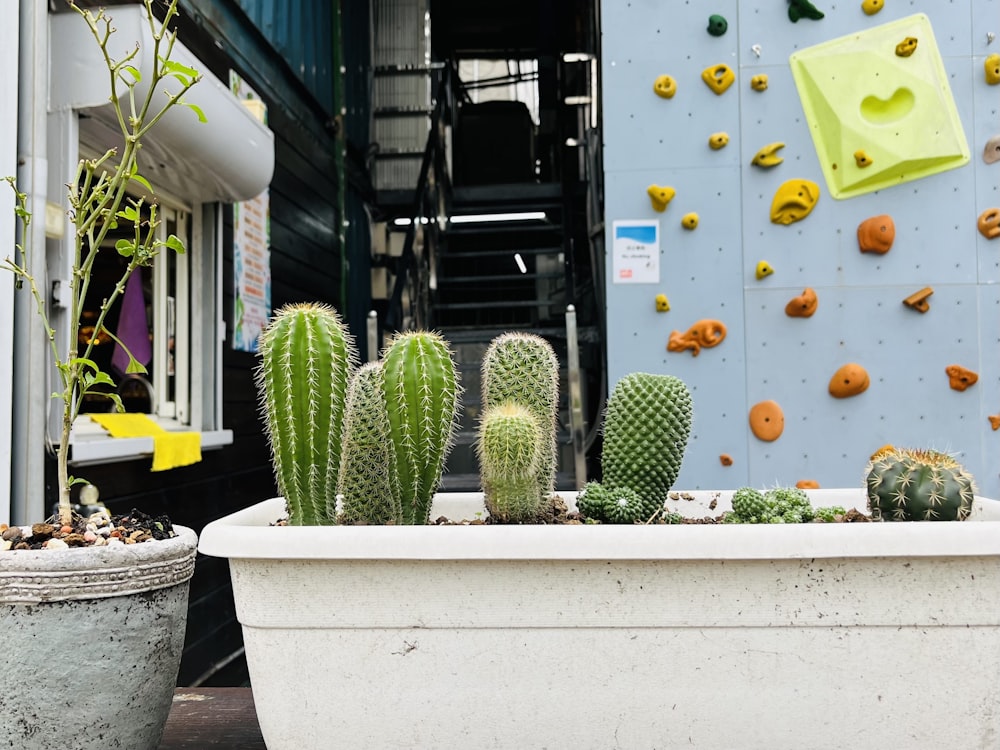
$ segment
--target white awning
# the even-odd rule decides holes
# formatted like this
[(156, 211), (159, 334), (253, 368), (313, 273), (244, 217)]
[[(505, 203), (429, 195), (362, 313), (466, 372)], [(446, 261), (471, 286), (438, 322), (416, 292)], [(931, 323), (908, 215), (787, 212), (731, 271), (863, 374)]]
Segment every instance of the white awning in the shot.
[[(152, 129), (144, 141), (140, 159), (140, 172), (155, 186), (196, 202), (249, 200), (269, 185), (274, 169), (274, 136), (199, 59), (178, 42), (174, 46), (171, 58), (202, 73), (202, 80), (184, 96), (185, 100), (200, 107), (208, 121), (203, 124), (188, 107), (175, 107)], [(100, 153), (112, 146), (121, 147), (121, 136), (108, 93), (109, 75), (98, 46), (82, 18), (75, 12), (50, 14), (50, 61), (49, 112), (70, 109), (80, 112), (80, 141)], [(108, 8), (116, 30), (109, 43), (109, 53), (118, 60), (140, 44), (140, 52), (132, 64), (141, 72), (142, 78), (136, 93), (144, 96), (152, 75), (153, 43), (143, 7), (137, 5)], [(160, 86), (176, 92), (179, 85), (171, 79)]]

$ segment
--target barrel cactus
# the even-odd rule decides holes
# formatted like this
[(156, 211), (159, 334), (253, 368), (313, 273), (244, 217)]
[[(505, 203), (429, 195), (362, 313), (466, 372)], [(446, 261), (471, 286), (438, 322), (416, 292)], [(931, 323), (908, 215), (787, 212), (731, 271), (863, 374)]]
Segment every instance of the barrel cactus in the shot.
[(341, 516), (345, 522), (372, 524), (402, 523), (400, 491), (392, 445), (389, 436), (389, 422), (383, 388), (383, 371), (381, 362), (370, 362), (361, 367), (352, 377), (348, 388), (343, 430), (338, 490), (341, 501)]
[(602, 453), (603, 483), (607, 488), (627, 487), (635, 491), (644, 503), (654, 503), (661, 508), (679, 472), (691, 429), (692, 405), (689, 391), (684, 382), (675, 376), (644, 373), (632, 373), (623, 377), (615, 386), (608, 401), (603, 426), (603, 446)]
[(336, 492), (340, 462), (342, 424), (348, 380), (357, 358), (353, 341), (339, 315), (331, 306), (314, 303), (297, 303), (280, 309), (261, 333), (259, 344), (261, 361), (255, 375), (278, 488), (286, 499), (290, 525), (328, 524), (336, 522)]
[(490, 344), (484, 356), (481, 372), (482, 378), (482, 402), (484, 410), (508, 402), (514, 402), (527, 408), (534, 416), (543, 435), (544, 443), (540, 454), (537, 478), (542, 497), (548, 497), (554, 490), (557, 452), (556, 427), (558, 396), (559, 362), (551, 345), (544, 339), (536, 335), (518, 332), (509, 332), (496, 337)]
[(487, 408), (480, 422), (477, 449), (486, 507), (493, 519), (510, 523), (529, 523), (537, 521), (541, 513), (543, 502), (543, 495), (539, 486), (538, 475), (543, 456), (548, 449), (548, 441), (532, 412), (525, 406), (511, 401)]
[(889, 446), (878, 451), (871, 459), (866, 471), (866, 485), (872, 518), (893, 521), (920, 520), (965, 520), (969, 515), (976, 490), (973, 478), (953, 457), (937, 451), (924, 449), (902, 449)]
[(406, 524), (423, 524), (429, 521), (432, 498), (438, 486), (446, 457), (451, 448), (458, 409), (459, 389), (455, 365), (446, 342), (439, 334), (426, 331), (410, 331), (398, 335), (388, 345), (383, 355), (384, 394), (389, 421), (389, 434), (395, 457), (401, 493), (402, 521)]
[(598, 482), (588, 482), (577, 499), (577, 508), (584, 517), (604, 523), (621, 524), (645, 523), (656, 519), (663, 508), (663, 503), (648, 499), (644, 500), (636, 491), (628, 487), (608, 487)]

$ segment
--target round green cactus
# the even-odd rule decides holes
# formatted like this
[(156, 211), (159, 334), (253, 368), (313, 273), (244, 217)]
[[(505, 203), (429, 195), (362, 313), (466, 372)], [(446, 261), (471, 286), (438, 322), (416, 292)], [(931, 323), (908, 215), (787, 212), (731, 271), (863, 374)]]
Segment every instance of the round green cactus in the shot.
[(400, 334), (391, 341), (383, 355), (384, 389), (391, 439), (400, 484), (403, 524), (424, 524), (429, 521), (432, 498), (438, 486), (447, 455), (451, 448), (459, 403), (459, 389), (456, 368), (446, 341), (438, 334), (426, 331), (413, 331)]
[(484, 410), (507, 402), (515, 402), (530, 410), (543, 433), (545, 443), (541, 452), (537, 477), (541, 494), (548, 497), (554, 490), (557, 452), (556, 427), (558, 396), (559, 362), (551, 345), (544, 339), (536, 335), (509, 331), (492, 340), (484, 356), (481, 371), (482, 403)]
[(691, 429), (692, 405), (689, 390), (683, 381), (674, 376), (631, 372), (616, 384), (608, 401), (603, 427), (603, 445), (602, 454), (603, 482), (606, 487), (627, 487), (637, 492), (644, 503), (652, 502), (662, 506), (679, 472)]
[(509, 402), (488, 408), (483, 414), (480, 425), (477, 446), (486, 505), (491, 517), (501, 522), (526, 523), (537, 521), (542, 509), (543, 496), (540, 490), (537, 475), (545, 447), (542, 432), (533, 413), (525, 406)]
[(734, 516), (742, 523), (760, 523), (765, 522), (770, 513), (769, 505), (763, 493), (751, 487), (741, 487), (734, 492), (731, 502)]
[(278, 487), (286, 499), (290, 525), (330, 524), (336, 522), (336, 492), (340, 460), (342, 426), (348, 379), (357, 359), (352, 338), (333, 307), (314, 303), (298, 303), (280, 309), (261, 333), (259, 347), (261, 362), (255, 375)]
[(341, 502), (341, 513), (344, 521), (351, 523), (377, 524), (402, 523), (400, 492), (395, 460), (389, 435), (389, 423), (383, 389), (383, 372), (381, 362), (371, 362), (361, 367), (352, 377), (348, 388), (343, 430), (338, 490)]
[(873, 456), (866, 470), (866, 484), (871, 515), (875, 519), (895, 521), (922, 520), (964, 520), (969, 516), (976, 490), (973, 478), (952, 456), (932, 450), (886, 447)]
[(584, 517), (605, 523), (618, 524), (644, 523), (653, 519), (663, 508), (663, 503), (643, 498), (635, 491), (628, 487), (610, 487), (598, 482), (588, 482), (577, 499), (577, 508)]

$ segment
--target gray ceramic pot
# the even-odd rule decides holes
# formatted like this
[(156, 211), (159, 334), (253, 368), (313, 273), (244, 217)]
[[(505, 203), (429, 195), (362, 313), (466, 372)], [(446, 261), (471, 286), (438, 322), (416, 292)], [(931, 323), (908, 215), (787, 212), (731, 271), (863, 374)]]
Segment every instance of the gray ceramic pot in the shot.
[(4, 663), (4, 685), (0, 693), (0, 747), (45, 750), (53, 748), (156, 750), (172, 701), (184, 639), (189, 585), (194, 568), (197, 538), (191, 529), (175, 526), (178, 536), (169, 540), (130, 545), (50, 551), (11, 551), (0, 553), (0, 649)]

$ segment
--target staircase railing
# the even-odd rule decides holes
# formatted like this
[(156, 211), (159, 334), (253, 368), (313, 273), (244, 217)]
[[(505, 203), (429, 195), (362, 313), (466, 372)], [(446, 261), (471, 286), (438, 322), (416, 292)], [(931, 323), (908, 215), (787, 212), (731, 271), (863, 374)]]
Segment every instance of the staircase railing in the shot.
[[(418, 227), (422, 225), (429, 228), (430, 242), (433, 243), (438, 211), (437, 192), (447, 181), (444, 165), (444, 147), (441, 124), (449, 108), (450, 86), (453, 70), (451, 66), (445, 66), (438, 84), (435, 102), (430, 119), (430, 126), (413, 199), (413, 208), (401, 255), (397, 261), (394, 283), (385, 318), (385, 329), (393, 331), (401, 330), (404, 321), (403, 296), (407, 284), (418, 290), (421, 284), (417, 259), (414, 247)], [(427, 300), (418, 292), (416, 302), (418, 306), (417, 325), (427, 318)]]

